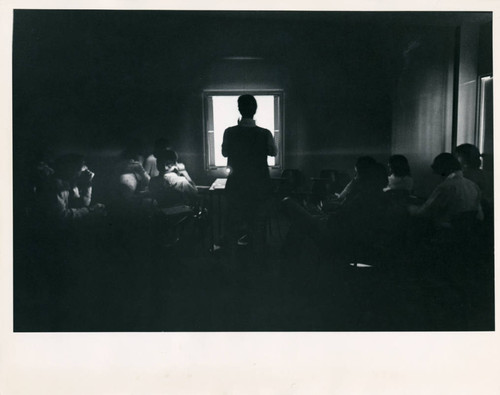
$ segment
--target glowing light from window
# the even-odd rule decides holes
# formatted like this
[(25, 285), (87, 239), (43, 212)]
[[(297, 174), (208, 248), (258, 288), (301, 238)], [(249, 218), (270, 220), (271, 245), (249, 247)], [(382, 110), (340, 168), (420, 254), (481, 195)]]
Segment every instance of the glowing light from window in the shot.
[[(238, 110), (237, 100), (239, 96), (213, 96), (213, 113), (215, 166), (225, 166), (228, 160), (222, 156), (221, 148), (225, 129), (231, 126), (237, 125), (238, 121), (241, 116)], [(254, 117), (257, 125), (270, 130), (274, 138), (274, 96), (270, 95), (264, 96), (255, 96), (257, 103), (257, 111)], [(275, 157), (268, 157), (268, 165), (271, 166), (275, 165)]]

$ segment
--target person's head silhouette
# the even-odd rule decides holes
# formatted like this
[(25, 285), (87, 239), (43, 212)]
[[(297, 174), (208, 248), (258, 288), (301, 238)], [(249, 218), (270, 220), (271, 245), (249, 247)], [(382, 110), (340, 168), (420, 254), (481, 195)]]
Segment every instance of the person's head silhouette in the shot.
[(462, 144), (457, 147), (455, 151), (455, 155), (458, 160), (463, 168), (480, 169), (481, 165), (481, 156), (478, 148), (471, 144)]
[(453, 172), (461, 170), (461, 166), (459, 162), (452, 154), (448, 153), (442, 153), (435, 157), (431, 167), (433, 169), (434, 173), (445, 177), (449, 176)]
[(247, 95), (243, 95), (238, 98), (238, 107), (239, 111), (243, 118), (253, 118), (256, 112), (257, 108), (257, 103), (255, 97), (251, 95), (245, 94)]
[(177, 153), (174, 151), (169, 149), (165, 149), (160, 152), (158, 152), (156, 156), (157, 160), (157, 167), (161, 175), (165, 173), (178, 170), (176, 166), (177, 165), (178, 157)]

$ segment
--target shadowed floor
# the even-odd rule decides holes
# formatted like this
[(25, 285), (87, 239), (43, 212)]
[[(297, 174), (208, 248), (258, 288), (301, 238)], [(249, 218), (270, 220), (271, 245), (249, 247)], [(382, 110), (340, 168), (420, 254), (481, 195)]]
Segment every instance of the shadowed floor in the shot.
[[(210, 252), (208, 236), (188, 237), (193, 229), (187, 228), (184, 237), (174, 246), (158, 245), (147, 226), (135, 225), (128, 229), (111, 225), (99, 232), (76, 238), (69, 236), (59, 241), (17, 228), (15, 244), (14, 313), (14, 330), (22, 332), (55, 331), (307, 331), (494, 330), (493, 282), (492, 263), (487, 256), (474, 263), (482, 274), (477, 276), (479, 283), (466, 290), (445, 278), (424, 276), (419, 269), (393, 273), (380, 273), (373, 269), (342, 267), (317, 253), (313, 245), (305, 240), (301, 255), (285, 258), (281, 252), (282, 239), (289, 225), (284, 218), (279, 218), (268, 233), (268, 251), (255, 255), (249, 246), (240, 246), (232, 253)], [(414, 267), (420, 263), (414, 259), (400, 264)]]

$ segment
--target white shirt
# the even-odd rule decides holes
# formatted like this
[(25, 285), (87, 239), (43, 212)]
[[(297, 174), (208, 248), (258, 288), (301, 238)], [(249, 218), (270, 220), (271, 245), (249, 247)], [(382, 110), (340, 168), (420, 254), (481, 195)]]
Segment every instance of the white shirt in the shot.
[(438, 185), (424, 204), (413, 211), (413, 214), (419, 216), (426, 216), (432, 218), (437, 225), (446, 226), (450, 226), (452, 219), (461, 213), (470, 212), (478, 212), (478, 219), (483, 219), (482, 209), (480, 204), (481, 194), (479, 187), (471, 181), (463, 177), (462, 171), (456, 171), (448, 176), (442, 183)]

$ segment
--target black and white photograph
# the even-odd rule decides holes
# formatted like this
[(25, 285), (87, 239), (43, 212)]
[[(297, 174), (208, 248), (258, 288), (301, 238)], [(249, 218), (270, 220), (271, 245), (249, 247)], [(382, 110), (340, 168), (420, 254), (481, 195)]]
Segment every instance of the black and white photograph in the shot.
[(14, 10), (13, 53), (14, 330), (22, 332), (147, 331), (494, 331), (493, 225), (492, 12), (313, 12), (26, 10)]
[[(19, 342), (37, 333), (39, 345), (54, 336), (56, 344), (68, 335), (87, 336), (108, 334), (111, 343), (123, 335), (163, 337), (163, 351), (180, 339), (205, 355), (213, 338), (225, 349), (249, 336), (256, 351), (287, 338), (306, 339), (333, 349), (346, 339), (360, 339), (359, 351), (373, 339), (399, 339), (398, 335), (450, 335), (442, 344), (459, 334), (495, 334), (493, 73), (494, 11), (486, 9), (395, 11), (360, 10), (146, 9), (84, 9), (19, 7), (11, 10), (12, 88), (11, 92), (12, 218), (12, 278), (11, 331)], [(374, 393), (358, 384), (317, 382), (313, 392), (303, 386), (274, 392), (263, 386), (256, 392), (223, 386), (220, 392), (210, 385), (202, 392), (181, 386), (180, 393)], [(138, 386), (125, 392), (102, 386), (102, 393), (167, 393)], [(408, 393), (427, 393), (424, 380)], [(77, 393), (69, 384), (56, 393)], [(78, 393), (95, 393), (90, 384)], [(190, 358), (182, 353), (179, 367)], [(256, 342), (264, 334), (268, 343)], [(349, 361), (349, 352), (339, 352)]]

